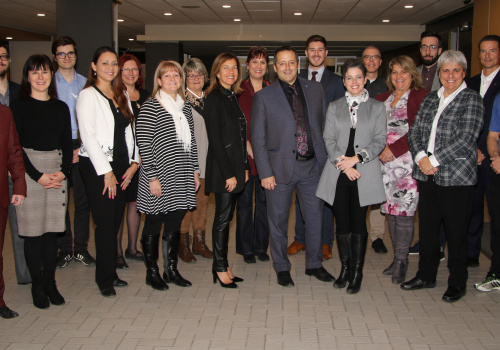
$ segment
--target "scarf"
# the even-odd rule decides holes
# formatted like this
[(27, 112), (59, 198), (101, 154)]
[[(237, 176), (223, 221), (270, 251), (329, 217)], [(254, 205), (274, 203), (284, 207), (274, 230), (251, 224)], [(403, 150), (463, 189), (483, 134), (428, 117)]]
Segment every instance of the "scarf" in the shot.
[(191, 149), (191, 131), (186, 117), (183, 112), (184, 101), (178, 93), (175, 101), (170, 95), (169, 95), (159, 90), (155, 96), (155, 97), (165, 110), (171, 115), (175, 125), (176, 133), (177, 137), (177, 141), (182, 144), (184, 151), (189, 152)]
[(356, 96), (351, 95), (347, 90), (345, 94), (347, 102), (348, 103), (351, 122), (351, 128), (356, 129), (357, 123), (357, 113), (360, 104), (367, 101), (369, 97), (368, 91), (365, 88), (362, 93), (360, 95)]

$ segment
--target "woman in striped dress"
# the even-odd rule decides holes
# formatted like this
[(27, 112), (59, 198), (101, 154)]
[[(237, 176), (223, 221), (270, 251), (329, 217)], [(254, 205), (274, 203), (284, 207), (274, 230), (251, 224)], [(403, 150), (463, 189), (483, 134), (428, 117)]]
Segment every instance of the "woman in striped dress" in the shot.
[[(200, 185), (197, 152), (191, 108), (189, 104), (185, 104), (184, 85), (184, 75), (180, 65), (173, 61), (162, 61), (157, 68), (155, 74), (153, 97), (142, 105), (137, 122), (136, 129), (138, 144), (142, 162), (139, 178), (138, 210), (147, 215), (141, 239), (145, 264), (147, 269), (146, 284), (157, 290), (168, 290), (167, 282), (183, 287), (191, 286), (190, 282), (186, 280), (178, 273), (177, 266), (181, 222), (187, 210), (196, 207), (196, 192)], [(162, 224), (164, 224), (164, 258), (167, 262), (162, 280), (157, 263), (159, 240)]]

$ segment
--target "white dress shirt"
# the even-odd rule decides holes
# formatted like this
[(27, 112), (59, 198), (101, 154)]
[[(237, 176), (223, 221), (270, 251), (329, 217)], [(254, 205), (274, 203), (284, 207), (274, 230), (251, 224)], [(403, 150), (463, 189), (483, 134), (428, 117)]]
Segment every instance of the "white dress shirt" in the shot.
[(317, 72), (316, 79), (316, 81), (320, 82), (325, 69), (326, 68), (324, 64), (323, 66), (318, 69), (319, 70), (313, 70), (309, 65), (308, 68), (308, 80), (311, 80), (312, 78), (312, 72), (315, 71)]
[(444, 87), (441, 87), (437, 92), (439, 99), (439, 106), (436, 114), (433, 120), (431, 131), (427, 148), (427, 152), (423, 151), (419, 151), (415, 157), (415, 162), (418, 163), (419, 161), (430, 153), (433, 154), (429, 158), (430, 162), (434, 167), (438, 167), (440, 165), (435, 156), (434, 157), (435, 145), (435, 141), (437, 129), (438, 122), (441, 115), (443, 111), (454, 99), (459, 93), (467, 87), (466, 83), (464, 81), (460, 86), (460, 87), (447, 97), (444, 97)]
[(499, 66), (496, 70), (489, 75), (487, 76), (484, 75), (484, 70), (482, 71), (481, 76), (481, 81), (480, 94), (483, 98), (491, 84), (492, 81), (500, 70), (500, 68)]

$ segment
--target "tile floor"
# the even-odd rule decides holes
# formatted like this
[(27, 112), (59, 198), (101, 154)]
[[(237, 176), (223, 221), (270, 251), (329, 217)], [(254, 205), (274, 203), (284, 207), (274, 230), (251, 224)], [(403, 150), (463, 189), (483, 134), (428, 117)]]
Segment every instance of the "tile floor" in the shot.
[[(331, 283), (323, 283), (304, 274), (304, 252), (291, 257), (295, 288), (283, 288), (276, 283), (276, 276), (269, 262), (246, 265), (241, 256), (234, 254), (234, 223), (232, 223), (229, 260), (233, 272), (245, 279), (238, 290), (227, 290), (212, 284), (211, 261), (201, 258), (194, 264), (179, 263), (179, 271), (194, 284), (189, 288), (172, 287), (166, 292), (155, 291), (144, 284), (145, 268), (140, 262), (129, 261), (130, 269), (119, 272), (120, 277), (130, 282), (128, 287), (117, 290), (118, 297), (111, 299), (102, 298), (94, 281), (94, 268), (84, 266), (75, 261), (56, 273), (59, 289), (66, 300), (65, 306), (52, 306), (47, 310), (39, 310), (32, 305), (29, 285), (16, 285), (9, 227), (7, 231), (4, 252), (5, 299), (8, 305), (19, 313), (20, 317), (9, 320), (0, 319), (0, 349), (178, 349), (329, 349), (352, 350), (421, 350), (500, 349), (500, 292), (485, 293), (477, 291), (472, 287), (473, 283), (483, 279), (489, 266), (489, 260), (481, 254), (481, 267), (470, 270), (468, 295), (459, 302), (452, 304), (442, 302), (441, 298), (446, 288), (447, 272), (445, 261), (440, 265), (437, 288), (413, 292), (403, 291), (381, 272), (392, 261), (392, 254), (378, 255), (368, 247), (362, 289), (358, 295), (349, 295), (343, 290), (334, 289)], [(323, 264), (332, 274), (337, 275), (339, 270), (338, 255), (335, 248), (333, 258)], [(418, 256), (411, 256), (408, 276), (413, 277), (417, 268)], [(386, 233), (385, 242), (391, 248), (390, 238)], [(95, 252), (92, 237), (89, 250)], [(210, 206), (212, 214), (214, 204), (212, 199)], [(293, 214), (289, 223), (294, 222)]]

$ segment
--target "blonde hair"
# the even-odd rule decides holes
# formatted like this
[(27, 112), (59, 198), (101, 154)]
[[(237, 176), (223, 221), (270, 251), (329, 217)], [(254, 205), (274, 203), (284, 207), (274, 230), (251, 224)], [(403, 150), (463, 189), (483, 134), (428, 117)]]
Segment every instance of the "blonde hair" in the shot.
[(418, 71), (413, 59), (406, 55), (402, 55), (392, 59), (389, 63), (388, 66), (387, 82), (387, 86), (390, 91), (394, 91), (395, 87), (392, 81), (392, 72), (394, 65), (398, 65), (404, 70), (410, 73), (412, 77), (412, 82), (410, 86), (410, 90), (414, 90), (423, 89), (424, 87), (421, 75)]
[(177, 92), (185, 102), (186, 98), (185, 97), (185, 76), (182, 68), (179, 63), (172, 60), (167, 60), (169, 61), (164, 61), (160, 62), (156, 69), (154, 76), (154, 87), (152, 95), (154, 97), (158, 92), (161, 88), (157, 80), (161, 78), (163, 74), (169, 71), (176, 71), (179, 73), (181, 80), (181, 85)]

